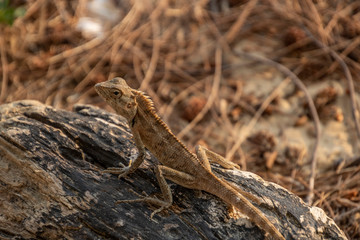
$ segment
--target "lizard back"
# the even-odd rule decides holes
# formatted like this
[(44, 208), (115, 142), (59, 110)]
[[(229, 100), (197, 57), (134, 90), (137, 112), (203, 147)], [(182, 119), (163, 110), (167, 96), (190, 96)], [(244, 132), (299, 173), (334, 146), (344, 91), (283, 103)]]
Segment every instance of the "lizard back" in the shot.
[[(143, 129), (143, 131), (139, 131), (142, 140), (144, 144), (156, 157), (161, 163), (166, 162), (167, 165), (175, 169), (184, 171), (187, 166), (202, 165), (196, 156), (188, 150), (188, 149), (172, 132), (164, 121), (157, 114), (151, 99), (141, 91), (137, 91), (136, 99), (138, 106), (138, 111), (133, 128), (134, 127)], [(178, 159), (184, 160), (179, 163)], [(191, 169), (188, 169), (189, 173), (192, 172)]]

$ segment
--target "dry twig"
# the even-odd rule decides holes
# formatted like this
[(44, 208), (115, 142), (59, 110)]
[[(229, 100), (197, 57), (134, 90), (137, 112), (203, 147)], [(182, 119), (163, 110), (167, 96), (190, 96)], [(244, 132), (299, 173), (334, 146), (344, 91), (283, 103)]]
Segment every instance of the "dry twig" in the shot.
[(221, 80), (222, 78), (222, 49), (219, 47), (217, 47), (215, 53), (215, 69), (213, 85), (208, 99), (205, 105), (197, 116), (178, 134), (177, 135), (179, 139), (180, 139), (190, 131), (205, 115), (211, 107), (218, 94), (219, 89)]
[(317, 155), (317, 151), (320, 140), (321, 133), (320, 126), (320, 120), (313, 101), (306, 87), (298, 77), (291, 71), (283, 65), (274, 61), (273, 60), (247, 53), (238, 51), (233, 53), (240, 57), (245, 57), (249, 59), (267, 64), (275, 67), (284, 74), (288, 76), (294, 83), (297, 87), (301, 89), (304, 93), (309, 106), (310, 111), (314, 121), (315, 130), (316, 134), (316, 138), (312, 153), (310, 157), (311, 167), (311, 172), (309, 180), (309, 192), (307, 200), (310, 205), (313, 200), (313, 195), (316, 172)]
[(333, 58), (338, 62), (343, 69), (346, 78), (348, 82), (348, 86), (350, 94), (351, 106), (352, 111), (352, 115), (355, 125), (358, 138), (360, 139), (360, 127), (359, 120), (360, 122), (359, 115), (359, 110), (357, 102), (356, 102), (354, 85), (351, 73), (347, 65), (341, 57), (333, 50), (314, 37), (314, 36), (308, 29), (304, 27), (304, 29), (314, 42), (321, 48), (330, 53)]

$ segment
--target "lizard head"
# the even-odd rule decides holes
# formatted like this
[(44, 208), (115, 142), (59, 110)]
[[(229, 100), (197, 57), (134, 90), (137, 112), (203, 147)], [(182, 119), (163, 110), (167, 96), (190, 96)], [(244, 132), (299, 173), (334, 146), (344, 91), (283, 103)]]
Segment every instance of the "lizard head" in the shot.
[(119, 77), (103, 82), (99, 83), (95, 85), (95, 89), (100, 96), (105, 99), (105, 100), (116, 112), (118, 114), (126, 118), (128, 122), (131, 122), (134, 118), (137, 112), (136, 91), (129, 87), (124, 79)]

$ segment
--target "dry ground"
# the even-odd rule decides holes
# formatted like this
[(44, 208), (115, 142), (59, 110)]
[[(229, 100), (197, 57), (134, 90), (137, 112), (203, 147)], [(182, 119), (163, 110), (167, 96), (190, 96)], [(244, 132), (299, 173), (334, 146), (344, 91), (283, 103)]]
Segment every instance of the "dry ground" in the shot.
[(147, 1), (113, 1), (107, 16), (118, 16), (114, 19), (102, 19), (103, 33), (96, 37), (79, 29), (79, 24), (85, 17), (100, 18), (88, 9), (88, 1), (11, 0), (9, 8), (22, 6), (26, 9), (24, 16), (17, 18), (11, 26), (1, 23), (0, 28), (1, 79), (0, 104), (22, 99), (35, 99), (58, 108), (71, 109), (75, 103), (89, 103), (109, 109), (95, 93), (93, 85), (116, 76), (124, 77), (132, 87), (146, 91), (153, 99), (160, 113), (179, 137), (189, 146), (203, 144), (239, 164), (245, 169), (256, 173), (285, 187), (312, 204), (322, 208), (333, 218), (350, 239), (360, 239), (360, 162), (359, 147), (360, 131), (359, 126), (360, 54), (360, 1), (315, 1), (261, 0), (239, 1), (225, 0), (173, 1), (169, 0)]

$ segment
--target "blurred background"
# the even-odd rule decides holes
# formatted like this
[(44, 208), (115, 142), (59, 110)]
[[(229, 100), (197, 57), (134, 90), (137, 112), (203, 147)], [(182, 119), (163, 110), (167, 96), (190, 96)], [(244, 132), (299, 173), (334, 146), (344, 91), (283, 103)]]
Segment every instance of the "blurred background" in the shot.
[(0, 0), (0, 104), (26, 99), (32, 99), (59, 108), (71, 110), (74, 104), (91, 104), (112, 111), (95, 92), (93, 86), (97, 83), (119, 76), (127, 80), (130, 86), (145, 92), (152, 98), (158, 111), (173, 131), (192, 150), (198, 143), (219, 153), (238, 164), (244, 169), (258, 174), (267, 180), (280, 184), (313, 205), (320, 207), (333, 218), (350, 239), (360, 239), (360, 185), (359, 124), (360, 56), (360, 1), (312, 0), (237, 0), (153, 0), (149, 1), (123, 0), (81, 0), (77, 1), (21, 0)]

